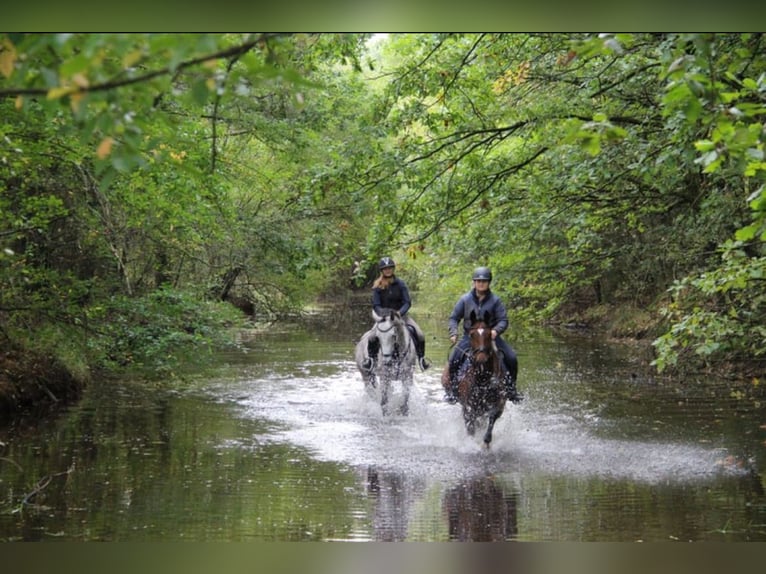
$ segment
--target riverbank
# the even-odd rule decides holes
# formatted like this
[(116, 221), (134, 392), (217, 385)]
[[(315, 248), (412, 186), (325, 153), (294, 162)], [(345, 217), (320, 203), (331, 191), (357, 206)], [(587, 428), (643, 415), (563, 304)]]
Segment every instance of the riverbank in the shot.
[[(80, 396), (87, 382), (53, 357), (33, 352), (12, 349), (0, 352), (0, 415), (6, 415), (74, 401)], [(589, 336), (598, 335), (618, 343), (640, 346), (640, 352), (636, 353), (636, 370), (656, 376), (656, 370), (651, 364), (653, 357), (652, 341), (659, 335), (660, 325), (656, 315), (647, 309), (624, 305), (620, 306), (599, 305), (580, 309), (571, 309), (548, 326)], [(749, 380), (758, 376), (759, 365), (744, 364), (708, 365), (703, 373), (733, 380)], [(335, 305), (355, 311), (365, 311), (369, 305), (369, 295), (366, 291), (362, 293), (352, 293), (343, 301), (322, 301), (319, 306)], [(308, 308), (305, 320), (325, 312), (314, 313)], [(419, 309), (424, 316), (430, 316), (429, 309)], [(665, 373), (672, 377), (679, 373)]]
[[(570, 309), (563, 317), (560, 324), (570, 325), (585, 332), (598, 334), (615, 343), (635, 345), (641, 348), (645, 371), (650, 372), (656, 377), (660, 375), (653, 363), (657, 355), (654, 343), (666, 331), (667, 327), (658, 310), (626, 304), (616, 305), (602, 304), (580, 309)], [(759, 357), (727, 357), (723, 358), (703, 357), (690, 348), (680, 350), (678, 362), (674, 365), (669, 365), (663, 372), (664, 376), (671, 378), (694, 376), (701, 376), (758, 386), (766, 367), (766, 359)]]
[(79, 380), (55, 358), (33, 353), (10, 350), (0, 353), (0, 415), (6, 415), (48, 405), (65, 404), (78, 398), (85, 386), (85, 381)]

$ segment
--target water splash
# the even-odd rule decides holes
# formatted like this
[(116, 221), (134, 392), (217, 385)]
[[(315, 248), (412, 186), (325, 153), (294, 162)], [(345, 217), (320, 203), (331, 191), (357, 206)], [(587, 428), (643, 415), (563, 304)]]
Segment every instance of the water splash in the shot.
[(418, 374), (412, 393), (409, 416), (382, 416), (379, 405), (365, 391), (355, 368), (349, 364), (337, 371), (337, 362), (325, 363), (306, 363), (297, 373), (286, 376), (275, 372), (240, 382), (236, 393), (246, 417), (265, 418), (280, 423), (270, 440), (286, 441), (310, 449), (319, 459), (363, 467), (373, 465), (435, 480), (452, 480), (481, 471), (494, 473), (543, 474), (584, 479), (599, 478), (627, 479), (648, 484), (700, 480), (722, 474), (743, 473), (745, 469), (733, 464), (724, 464), (727, 454), (724, 449), (703, 445), (645, 440), (608, 439), (597, 436), (598, 421), (581, 416), (576, 419), (560, 411), (551, 410), (549, 404), (529, 400), (521, 405), (509, 405), (497, 424), (495, 438), (489, 452), (483, 448), (480, 432), (472, 438), (466, 434), (458, 406), (444, 404), (437, 374)]

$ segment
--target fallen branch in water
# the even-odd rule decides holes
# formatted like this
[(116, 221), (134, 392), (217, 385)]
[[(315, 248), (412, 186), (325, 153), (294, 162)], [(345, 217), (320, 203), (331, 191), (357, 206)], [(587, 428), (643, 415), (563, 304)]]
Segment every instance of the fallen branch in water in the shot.
[(22, 511), (25, 505), (30, 505), (30, 500), (46, 488), (54, 478), (65, 475), (67, 476), (76, 469), (74, 463), (65, 471), (60, 472), (47, 475), (40, 479), (32, 490), (24, 496), (19, 505), (12, 513), (14, 514)]

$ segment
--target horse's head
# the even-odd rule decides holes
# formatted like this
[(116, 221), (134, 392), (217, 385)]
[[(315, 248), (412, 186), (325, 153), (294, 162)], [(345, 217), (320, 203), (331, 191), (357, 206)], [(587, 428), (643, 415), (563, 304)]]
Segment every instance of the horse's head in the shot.
[(389, 364), (394, 361), (398, 350), (397, 346), (402, 340), (402, 334), (404, 327), (404, 322), (400, 313), (395, 310), (387, 310), (379, 315), (373, 311), (373, 318), (376, 320), (375, 329), (380, 346), (380, 353), (384, 364)]
[(470, 315), (471, 323), (471, 327), (469, 331), (470, 347), (470, 353), (474, 362), (480, 365), (486, 364), (494, 358), (494, 344), (491, 334), (491, 328), (489, 324), (489, 313), (485, 312), (484, 316), (480, 319), (473, 310)]

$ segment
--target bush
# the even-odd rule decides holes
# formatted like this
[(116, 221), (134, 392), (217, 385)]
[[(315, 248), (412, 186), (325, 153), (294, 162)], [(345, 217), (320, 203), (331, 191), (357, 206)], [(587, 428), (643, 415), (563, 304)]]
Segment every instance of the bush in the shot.
[(89, 309), (89, 321), (99, 325), (99, 336), (90, 340), (90, 351), (99, 368), (109, 371), (152, 371), (167, 373), (178, 369), (182, 364), (197, 365), (211, 355), (213, 351), (235, 345), (231, 330), (242, 322), (243, 317), (236, 309), (227, 303), (203, 300), (193, 294), (167, 288), (163, 288), (139, 298), (115, 297), (106, 305)]

